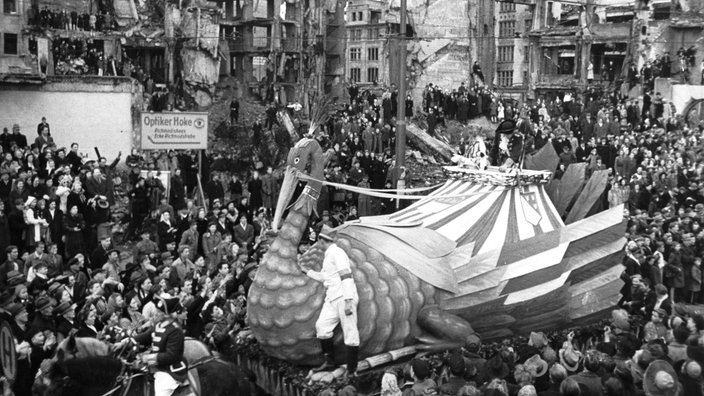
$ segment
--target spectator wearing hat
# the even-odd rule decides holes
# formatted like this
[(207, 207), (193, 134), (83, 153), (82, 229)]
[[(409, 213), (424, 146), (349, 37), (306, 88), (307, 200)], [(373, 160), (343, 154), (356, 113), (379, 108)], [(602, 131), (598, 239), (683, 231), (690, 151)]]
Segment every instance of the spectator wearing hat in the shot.
[(643, 386), (646, 396), (674, 396), (678, 394), (682, 391), (677, 374), (672, 366), (664, 360), (654, 360), (646, 369), (643, 381)]
[(180, 247), (189, 247), (189, 258), (192, 262), (194, 260), (198, 250), (198, 245), (200, 238), (199, 233), (197, 229), (197, 222), (193, 220), (189, 223), (188, 229), (182, 233), (180, 241), (178, 245)]
[(549, 374), (550, 384), (548, 389), (540, 392), (540, 396), (561, 396), (560, 387), (561, 383), (568, 377), (566, 369), (560, 363), (556, 363), (551, 366), (549, 370)]
[(150, 230), (145, 226), (140, 232), (140, 240), (135, 246), (133, 252), (133, 259), (137, 260), (142, 257), (146, 256), (150, 258), (155, 264), (161, 250), (160, 251), (158, 244), (150, 239), (151, 235)]
[(58, 342), (69, 336), (71, 332), (78, 329), (78, 324), (76, 321), (76, 315), (75, 311), (76, 305), (71, 303), (63, 302), (54, 309), (54, 313), (56, 317), (57, 339)]
[(227, 233), (231, 233), (231, 228), (230, 223), (228, 220), (228, 209), (220, 209), (217, 214), (217, 218), (216, 223), (217, 230), (221, 235), (221, 236)]
[[(9, 323), (16, 342), (14, 348), (16, 349), (17, 363), (17, 377), (13, 385), (13, 390), (17, 395), (22, 394), (31, 394), (32, 381), (34, 377), (31, 371), (30, 357), (31, 355), (31, 334), (36, 334), (36, 331), (32, 332), (28, 323), (28, 313), (25, 305), (14, 303), (6, 307), (13, 320)], [(20, 392), (28, 392), (26, 393), (18, 393)]]
[(54, 302), (50, 297), (43, 295), (35, 300), (35, 313), (34, 318), (31, 323), (30, 327), (38, 329), (42, 332), (47, 330), (55, 333), (56, 329), (53, 319), (53, 314)]
[(224, 201), (224, 189), (222, 184), (220, 180), (220, 175), (216, 172), (211, 173), (211, 178), (204, 187), (204, 191), (210, 203), (211, 207), (216, 199), (220, 201)]
[[(582, 396), (602, 396), (602, 382), (599, 374), (600, 366), (599, 356), (597, 350), (588, 350), (584, 358), (584, 369), (580, 372), (569, 377), (578, 383), (583, 391)], [(567, 361), (570, 358), (565, 357)]]
[(233, 234), (233, 240), (245, 251), (249, 252), (253, 246), (254, 240), (254, 227), (250, 224), (248, 224), (248, 220), (246, 216), (242, 215), (240, 218), (239, 223), (234, 229)]
[(577, 350), (573, 347), (572, 341), (574, 337), (574, 332), (570, 332), (567, 337), (567, 341), (563, 342), (563, 346), (558, 353), (560, 362), (566, 369), (570, 373), (577, 373), (582, 359), (582, 354)]
[(6, 259), (0, 266), (0, 291), (7, 290), (8, 274), (12, 271), (24, 272), (24, 264), (19, 257), (19, 251), (18, 247), (14, 245), (11, 245), (5, 248), (5, 255)]
[(120, 251), (116, 249), (112, 249), (107, 252), (108, 256), (108, 261), (102, 266), (102, 270), (105, 272), (106, 276), (104, 283), (106, 285), (112, 285), (112, 287), (116, 287), (119, 291), (123, 290), (124, 286), (121, 281), (120, 274), (124, 269), (119, 261), (120, 257)]
[(497, 128), (491, 152), (489, 156), (492, 165), (510, 168), (510, 167), (519, 166), (523, 155), (524, 138), (522, 134), (517, 131), (517, 125), (515, 121), (511, 120), (504, 120)]
[(702, 369), (700, 364), (695, 361), (687, 361), (682, 365), (680, 378), (683, 395), (692, 396), (703, 396), (701, 381)]
[(177, 276), (180, 283), (184, 281), (188, 274), (191, 274), (197, 270), (196, 266), (189, 258), (190, 254), (188, 246), (180, 246), (179, 249), (179, 256), (177, 260), (175, 260), (172, 266), (172, 272), (175, 271)]
[(212, 269), (216, 267), (218, 263), (217, 249), (219, 245), (222, 240), (222, 235), (217, 230), (217, 222), (211, 222), (208, 227), (207, 232), (203, 234), (202, 238), (202, 242), (203, 252), (206, 258), (206, 263), (208, 267)]

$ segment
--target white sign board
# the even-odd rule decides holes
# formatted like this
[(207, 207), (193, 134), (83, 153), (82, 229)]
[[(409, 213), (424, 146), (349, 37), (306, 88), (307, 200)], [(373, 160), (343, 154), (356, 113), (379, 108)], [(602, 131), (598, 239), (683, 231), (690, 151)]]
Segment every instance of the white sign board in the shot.
[(182, 112), (162, 112), (158, 113), (150, 112), (143, 112), (141, 115), (141, 146), (143, 150), (156, 150), (207, 149), (208, 125), (208, 113)]

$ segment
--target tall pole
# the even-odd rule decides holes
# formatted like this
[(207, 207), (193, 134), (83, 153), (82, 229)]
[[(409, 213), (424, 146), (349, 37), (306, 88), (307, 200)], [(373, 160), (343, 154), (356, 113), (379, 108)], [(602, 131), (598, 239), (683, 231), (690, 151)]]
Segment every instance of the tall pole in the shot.
[(406, 123), (405, 106), (406, 96), (407, 74), (406, 59), (407, 55), (406, 40), (406, 17), (407, 7), (406, 0), (401, 0), (400, 21), (400, 32), (397, 41), (399, 47), (398, 51), (399, 55), (399, 89), (397, 99), (396, 145), (395, 154), (396, 160), (395, 164), (396, 168), (394, 174), (394, 186), (399, 189), (398, 182), (398, 178), (401, 174), (401, 167), (405, 167), (406, 135)]

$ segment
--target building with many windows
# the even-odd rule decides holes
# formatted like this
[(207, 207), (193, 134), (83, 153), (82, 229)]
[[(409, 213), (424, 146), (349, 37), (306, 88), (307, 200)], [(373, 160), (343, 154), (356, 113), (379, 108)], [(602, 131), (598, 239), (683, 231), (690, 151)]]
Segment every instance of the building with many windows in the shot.
[(387, 21), (389, 10), (388, 2), (376, 0), (350, 0), (347, 5), (346, 16), (347, 38), (347, 63), (346, 78), (349, 82), (353, 81), (361, 85), (388, 84), (389, 77), (387, 43), (389, 32), (389, 25)]
[(495, 38), (493, 42), (495, 46), (495, 64), (493, 74), (484, 74), (493, 76), (492, 81), (487, 81), (500, 96), (521, 101), (525, 100), (525, 94), (527, 90), (528, 74), (529, 46), (528, 33), (531, 29), (532, 23), (533, 3), (520, 4), (513, 2), (498, 2), (494, 8), (494, 18), (496, 22), (493, 32)]
[(26, 26), (28, 5), (22, 0), (3, 0), (0, 15), (0, 74), (37, 74), (38, 66), (35, 60), (37, 58), (32, 56), (29, 50), (29, 35), (23, 34), (23, 30)]

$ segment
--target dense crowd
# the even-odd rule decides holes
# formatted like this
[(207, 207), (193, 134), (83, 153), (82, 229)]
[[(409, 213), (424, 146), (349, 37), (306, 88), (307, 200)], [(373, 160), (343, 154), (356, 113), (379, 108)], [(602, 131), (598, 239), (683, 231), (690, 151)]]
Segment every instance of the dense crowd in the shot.
[[(701, 368), (704, 363), (704, 317), (685, 303), (702, 304), (702, 277), (701, 264), (704, 246), (704, 186), (702, 182), (703, 126), (697, 118), (684, 119), (676, 114), (674, 106), (657, 93), (646, 91), (641, 101), (630, 100), (614, 92), (599, 93), (590, 88), (583, 101), (570, 95), (521, 106), (510, 118), (504, 113), (498, 120), (511, 118), (517, 121), (524, 140), (526, 153), (534, 153), (550, 143), (560, 156), (555, 178), (561, 178), (573, 163), (586, 163), (586, 177), (598, 170), (609, 171), (608, 185), (598, 204), (601, 209), (624, 204), (628, 221), (625, 247), (622, 298), (609, 323), (582, 327), (558, 333), (532, 333), (528, 339), (517, 337), (488, 345), (471, 345), (438, 358), (415, 360), (396, 371), (390, 370), (381, 376), (365, 378), (373, 385), (356, 384), (361, 393), (380, 385), (382, 395), (434, 394), (462, 395), (701, 395), (704, 382)], [(469, 157), (479, 154), (472, 148), (486, 137), (481, 134), (461, 143), (460, 152)]]
[[(43, 358), (52, 356), (58, 342), (71, 335), (95, 337), (111, 344), (152, 325), (160, 298), (177, 297), (185, 309), (185, 332), (218, 349), (236, 339), (245, 322), (247, 288), (269, 241), (267, 235), (280, 184), (276, 163), (257, 161), (243, 172), (219, 171), (214, 159), (205, 157), (200, 188), (196, 152), (133, 152), (124, 158), (127, 174), (115, 172), (123, 158), (88, 160), (76, 142), (68, 148), (58, 147), (45, 118), (28, 139), (17, 124), (0, 134), (0, 250), (7, 254), (0, 268), (0, 315), (12, 325), (18, 354), (18, 377), (13, 386), (15, 394), (27, 394)], [(462, 121), (457, 112), (445, 110), (455, 101), (482, 101), (474, 110), (498, 122), (512, 118), (521, 124), (527, 154), (551, 144), (560, 157), (555, 177), (560, 179), (573, 163), (586, 162), (587, 176), (598, 170), (610, 170), (609, 182), (600, 202), (602, 208), (625, 204), (628, 213), (622, 297), (610, 323), (557, 333), (534, 333), (527, 339), (516, 337), (497, 344), (474, 344), (441, 356), (414, 360), (402, 370), (361, 377), (354, 392), (366, 393), (377, 386), (383, 395), (411, 394), (482, 395), (700, 395), (702, 387), (704, 317), (691, 310), (677, 310), (677, 303), (701, 303), (704, 204), (702, 128), (698, 119), (683, 120), (659, 93), (646, 92), (642, 101), (632, 101), (613, 92), (588, 91), (583, 101), (571, 95), (539, 101), (532, 106), (517, 106), (481, 90), (458, 88), (454, 94), (430, 86), (419, 109), (406, 97), (406, 115), (438, 113)], [(354, 92), (351, 100), (324, 124), (317, 138), (323, 148), (327, 181), (375, 189), (391, 188), (394, 179), (413, 181), (406, 168), (395, 174), (393, 152), (398, 94), (394, 86), (378, 94), (372, 91)], [(394, 212), (395, 200), (372, 198), (327, 186), (320, 199), (325, 210), (310, 222), (311, 233), (303, 238), (305, 244), (325, 225), (333, 226), (360, 216)], [(281, 127), (274, 105), (252, 127), (253, 137)], [(128, 203), (125, 231), (113, 236), (119, 206), (124, 195)], [(472, 147), (487, 136), (479, 135), (460, 142), (460, 152), (467, 156), (478, 155)]]
[[(159, 317), (158, 302), (177, 297), (185, 312), (184, 328), (187, 335), (205, 341), (215, 349), (231, 341), (245, 325), (245, 296), (265, 244), (262, 238), (269, 226), (267, 209), (262, 208), (262, 180), (255, 174), (248, 183), (249, 193), (243, 196), (241, 183), (232, 179), (227, 201), (221, 180), (215, 175), (203, 188), (208, 197), (205, 205), (190, 199), (196, 189), (197, 162), (193, 153), (153, 153), (149, 156), (132, 153), (123, 160), (130, 172), (121, 176), (114, 170), (123, 159), (121, 153), (110, 163), (104, 156), (92, 161), (81, 153), (78, 143), (72, 143), (69, 149), (57, 147), (45, 118), (29, 138), (16, 125), (0, 134), (2, 157), (0, 164), (0, 248), (5, 256), (0, 267), (0, 315), (11, 325), (16, 341), (18, 373), (12, 389), (16, 395), (28, 395), (42, 360), (53, 355), (58, 343), (69, 336), (94, 337), (112, 344), (127, 336), (150, 328)], [(120, 225), (113, 212), (123, 211), (124, 194), (129, 202), (124, 233), (113, 235), (113, 228)]]

